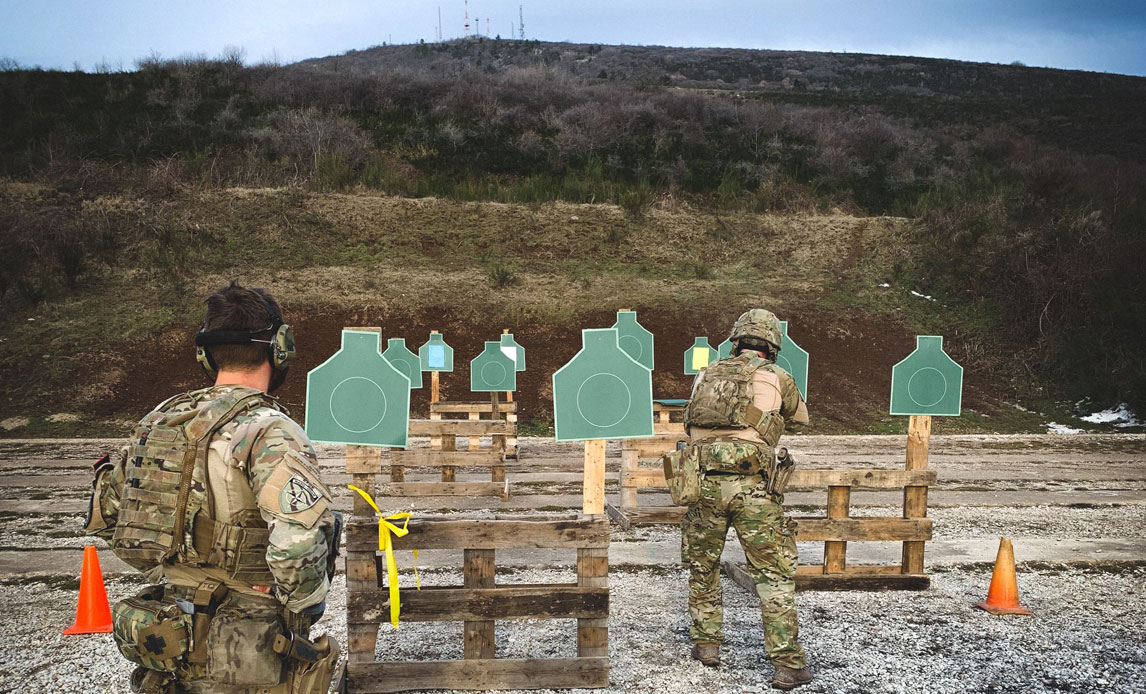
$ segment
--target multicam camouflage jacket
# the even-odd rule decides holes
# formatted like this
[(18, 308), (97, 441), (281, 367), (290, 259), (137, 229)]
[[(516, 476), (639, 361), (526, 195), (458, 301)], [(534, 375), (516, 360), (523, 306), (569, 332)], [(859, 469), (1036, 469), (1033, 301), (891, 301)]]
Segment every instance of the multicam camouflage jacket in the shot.
[[(87, 530), (108, 540), (117, 555), (148, 574), (148, 579), (192, 587), (208, 577), (223, 581), (233, 591), (259, 597), (267, 587), (293, 613), (322, 602), (329, 590), (328, 549), (334, 525), (330, 492), (319, 478), (316, 453), (305, 433), (271, 397), (243, 386), (218, 386), (181, 395), (164, 403), (142, 420), (116, 459), (97, 468)], [(201, 456), (187, 453), (196, 436), (204, 436)]]

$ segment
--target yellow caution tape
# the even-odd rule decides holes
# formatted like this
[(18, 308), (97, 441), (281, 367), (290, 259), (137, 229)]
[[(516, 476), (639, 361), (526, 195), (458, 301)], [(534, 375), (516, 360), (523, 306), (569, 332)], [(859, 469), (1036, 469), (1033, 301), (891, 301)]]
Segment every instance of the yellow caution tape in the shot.
[[(394, 556), (393, 536), (402, 537), (408, 534), (407, 525), (412, 514), (408, 512), (400, 512), (385, 517), (370, 495), (353, 485), (347, 486), (362, 496), (378, 515), (378, 543), (379, 551), (385, 551), (388, 575), (389, 599), (391, 622), (394, 627), (398, 629), (400, 609), (400, 597), (398, 581), (398, 572)], [(414, 549), (413, 553), (415, 561), (414, 567), (417, 589), (420, 590), (420, 577), (418, 573), (416, 563), (418, 550)], [(404, 519), (404, 524), (400, 527), (389, 521), (396, 521)]]

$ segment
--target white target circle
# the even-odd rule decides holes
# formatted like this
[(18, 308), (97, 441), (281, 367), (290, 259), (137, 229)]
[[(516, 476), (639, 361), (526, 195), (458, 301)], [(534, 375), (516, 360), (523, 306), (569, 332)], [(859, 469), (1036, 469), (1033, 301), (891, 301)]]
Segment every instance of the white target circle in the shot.
[[(387, 398), (382, 388), (375, 382), (365, 377), (358, 376), (344, 379), (332, 390), (328, 405), (332, 419), (342, 429), (351, 433), (366, 433), (376, 428), (384, 420), (387, 409)], [(343, 403), (352, 403), (343, 414), (344, 422), (335, 411), (335, 401), (342, 398)], [(378, 413), (376, 421), (371, 422), (376, 411)]]
[(625, 419), (631, 409), (632, 397), (628, 385), (616, 375), (607, 373), (597, 373), (584, 380), (578, 389), (576, 400), (579, 413), (585, 421), (594, 426), (604, 428), (615, 426)]

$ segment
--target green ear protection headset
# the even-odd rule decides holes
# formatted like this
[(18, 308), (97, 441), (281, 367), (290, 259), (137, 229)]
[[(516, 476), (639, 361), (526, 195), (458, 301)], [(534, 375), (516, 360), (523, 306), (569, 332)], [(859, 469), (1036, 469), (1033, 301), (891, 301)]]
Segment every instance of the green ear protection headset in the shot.
[[(256, 292), (262, 300), (269, 320), (269, 326), (254, 330), (218, 330), (210, 331), (202, 327), (196, 335), (196, 359), (208, 376), (214, 380), (218, 372), (218, 368), (207, 347), (228, 344), (242, 345), (259, 343), (267, 345), (269, 361), (276, 376), (284, 377), (290, 363), (295, 358), (295, 342), (291, 326), (285, 324), (260, 291)], [(273, 333), (271, 339), (254, 339), (255, 333)]]

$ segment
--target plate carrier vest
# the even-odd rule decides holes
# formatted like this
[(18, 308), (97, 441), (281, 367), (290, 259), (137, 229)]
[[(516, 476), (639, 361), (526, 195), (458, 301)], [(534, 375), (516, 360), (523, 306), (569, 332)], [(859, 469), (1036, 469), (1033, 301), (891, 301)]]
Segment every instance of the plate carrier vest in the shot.
[(763, 412), (753, 402), (753, 379), (755, 372), (761, 368), (767, 368), (772, 363), (754, 355), (719, 360), (707, 367), (700, 376), (700, 380), (685, 410), (684, 419), (687, 429), (694, 427), (710, 429), (744, 429), (751, 428), (758, 432), (768, 455), (779, 441), (784, 429), (784, 421), (779, 412)]
[[(243, 515), (243, 525), (224, 523), (209, 517), (207, 457), (211, 439), (218, 430), (246, 410), (264, 406), (280, 410), (277, 401), (263, 393), (239, 390), (223, 394), (200, 406), (191, 394), (181, 394), (163, 403), (139, 423), (134, 431), (125, 468), (125, 481), (118, 516), (110, 544), (116, 555), (138, 570), (147, 571), (163, 564), (188, 564), (223, 568), (235, 579), (254, 584), (274, 583), (265, 558), (270, 532), (256, 509)], [(190, 404), (193, 409), (175, 414), (168, 412), (172, 407)]]

